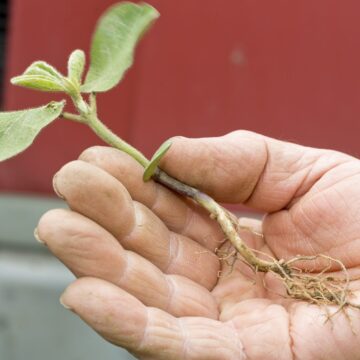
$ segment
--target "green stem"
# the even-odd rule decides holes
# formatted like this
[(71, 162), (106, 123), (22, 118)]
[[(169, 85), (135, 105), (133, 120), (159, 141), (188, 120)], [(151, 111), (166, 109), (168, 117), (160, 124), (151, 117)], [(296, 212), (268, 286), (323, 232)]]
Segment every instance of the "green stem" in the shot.
[(84, 124), (86, 124), (86, 122), (82, 116), (80, 115), (75, 114), (66, 112), (63, 112), (60, 117), (70, 120)]
[[(153, 179), (180, 194), (191, 198), (202, 207), (208, 211), (211, 216), (218, 222), (225, 235), (240, 254), (255, 270), (265, 272), (270, 271), (279, 272), (281, 269), (277, 263), (266, 261), (258, 258), (252, 250), (248, 248), (239, 235), (236, 223), (229, 213), (214, 200), (212, 198), (196, 189), (170, 176), (160, 169), (156, 169)], [(62, 117), (72, 120), (79, 121), (85, 123), (107, 144), (128, 154), (145, 168), (146, 168), (150, 161), (138, 150), (116, 135), (107, 127), (101, 122), (96, 113), (96, 101), (95, 94), (90, 94), (90, 107), (83, 99), (79, 93), (78, 95), (72, 98), (75, 105), (80, 114), (79, 116), (74, 114), (64, 113)]]
[(88, 116), (88, 124), (93, 131), (106, 143), (128, 154), (144, 167), (145, 167), (149, 164), (149, 160), (138, 150), (116, 135), (107, 127), (99, 120), (97, 116)]
[(97, 115), (96, 94), (92, 93), (89, 97), (90, 105), (86, 103), (80, 94), (75, 94), (72, 98), (74, 104), (80, 115), (71, 114), (66, 112), (62, 114), (63, 118), (87, 124), (105, 143), (128, 154), (144, 167), (145, 167), (149, 164), (149, 160), (138, 150), (116, 135), (106, 126), (100, 120)]

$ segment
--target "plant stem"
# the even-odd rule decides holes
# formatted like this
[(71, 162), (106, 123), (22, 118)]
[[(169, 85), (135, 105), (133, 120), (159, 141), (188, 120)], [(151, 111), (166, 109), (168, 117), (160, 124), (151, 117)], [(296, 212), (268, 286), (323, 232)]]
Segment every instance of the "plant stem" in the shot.
[(149, 164), (149, 160), (138, 150), (116, 135), (106, 126), (99, 120), (97, 116), (88, 116), (88, 124), (93, 131), (106, 143), (128, 154), (144, 167), (145, 167)]
[(270, 271), (279, 272), (279, 266), (273, 263), (258, 258), (250, 248), (248, 248), (238, 234), (237, 228), (231, 218), (231, 214), (208, 195), (170, 176), (161, 169), (157, 169), (153, 177), (153, 179), (180, 194), (191, 198), (199, 205), (208, 211), (212, 218), (214, 218), (219, 224), (223, 232), (235, 248), (246, 261), (258, 271), (265, 272)]
[(96, 93), (91, 93), (89, 97), (89, 104), (85, 102), (80, 93), (71, 97), (74, 104), (79, 113), (79, 115), (64, 112), (62, 115), (63, 118), (87, 124), (104, 142), (128, 154), (132, 157), (144, 167), (145, 167), (149, 164), (149, 160), (138, 150), (116, 135), (98, 118), (97, 114), (96, 97)]
[[(280, 267), (277, 262), (269, 262), (258, 258), (252, 250), (248, 248), (238, 234), (237, 224), (227, 210), (222, 207), (214, 200), (209, 196), (194, 188), (170, 176), (158, 167), (153, 175), (153, 179), (180, 194), (191, 198), (199, 205), (208, 211), (211, 217), (215, 219), (219, 224), (226, 237), (249, 265), (256, 271), (266, 272), (273, 271), (277, 273), (284, 272), (284, 268)], [(150, 162), (142, 153), (115, 134), (101, 122), (96, 113), (96, 103), (95, 94), (90, 94), (90, 107), (82, 98), (80, 94), (72, 98), (75, 105), (80, 114), (79, 116), (67, 113), (63, 113), (64, 118), (85, 123), (107, 144), (128, 154), (145, 168)]]
[(66, 112), (63, 112), (60, 116), (66, 119), (78, 122), (84, 124), (86, 124), (86, 122), (81, 115), (74, 114)]

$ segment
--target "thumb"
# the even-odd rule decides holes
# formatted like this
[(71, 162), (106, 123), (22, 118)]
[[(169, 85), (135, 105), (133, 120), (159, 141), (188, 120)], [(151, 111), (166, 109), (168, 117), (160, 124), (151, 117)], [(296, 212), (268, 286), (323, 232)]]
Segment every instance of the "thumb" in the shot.
[[(234, 203), (242, 203), (263, 211), (275, 211), (287, 206), (294, 198), (303, 194), (327, 171), (337, 164), (350, 156), (332, 151), (305, 147), (298, 145), (269, 138), (262, 135), (247, 131), (236, 131), (221, 137), (191, 139), (182, 137), (174, 137), (172, 146), (160, 164), (161, 168), (182, 182), (197, 188), (211, 196), (219, 202)], [(319, 159), (325, 160), (316, 164)]]

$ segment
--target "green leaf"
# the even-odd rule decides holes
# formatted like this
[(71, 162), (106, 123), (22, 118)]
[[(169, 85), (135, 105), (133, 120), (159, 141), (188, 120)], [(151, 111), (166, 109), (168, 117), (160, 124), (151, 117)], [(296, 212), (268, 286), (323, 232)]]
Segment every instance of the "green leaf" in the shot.
[(82, 50), (76, 49), (78, 50), (73, 51), (70, 56), (68, 62), (68, 77), (71, 81), (79, 86), (80, 86), (82, 77), (84, 71), (85, 63), (85, 54)]
[(54, 68), (54, 67), (43, 61), (36, 61), (27, 68), (22, 75), (12, 78), (11, 81), (12, 84), (24, 87), (42, 91), (51, 92), (64, 92), (72, 96), (79, 93), (79, 88), (80, 84), (78, 82), (74, 82), (64, 76)]
[(0, 113), (0, 162), (14, 156), (21, 152), (31, 145), (34, 139), (42, 129), (58, 117), (61, 113), (65, 105), (65, 101), (57, 102), (53, 102), (41, 107), (18, 111)]
[(143, 174), (143, 181), (149, 181), (154, 174), (160, 161), (171, 146), (172, 144), (171, 140), (168, 140), (163, 143), (155, 153), (146, 168)]
[(12, 84), (24, 87), (42, 91), (53, 92), (66, 92), (66, 89), (63, 83), (51, 77), (43, 75), (20, 75), (11, 79)]
[(26, 69), (23, 75), (38, 75), (47, 76), (54, 79), (61, 80), (64, 78), (62, 74), (49, 64), (43, 61), (35, 61)]
[(43, 61), (36, 61), (27, 68), (22, 75), (12, 78), (11, 81), (12, 84), (21, 86), (37, 90), (51, 92), (67, 92), (69, 85), (69, 81), (59, 72), (52, 66), (47, 63)]
[(102, 92), (110, 89), (117, 85), (122, 78), (125, 72), (133, 64), (133, 55), (136, 44), (144, 33), (159, 15), (156, 9), (147, 4), (136, 4), (125, 2), (116, 5), (110, 8), (100, 19), (97, 25), (93, 38), (91, 49), (91, 59), (89, 71), (87, 74), (84, 85), (81, 87), (82, 92)]

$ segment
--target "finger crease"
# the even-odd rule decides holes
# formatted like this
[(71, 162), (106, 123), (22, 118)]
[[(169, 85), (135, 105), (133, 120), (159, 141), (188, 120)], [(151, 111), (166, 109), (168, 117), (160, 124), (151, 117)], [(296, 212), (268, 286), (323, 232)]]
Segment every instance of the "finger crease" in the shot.
[(133, 234), (140, 225), (141, 227), (141, 223), (139, 221), (139, 216), (138, 211), (136, 207), (136, 202), (134, 202), (134, 217), (133, 226), (128, 233), (128, 234), (122, 236), (121, 238), (121, 242), (122, 244), (126, 244), (129, 241), (131, 241), (131, 238)]
[(270, 160), (270, 150), (269, 150), (267, 141), (265, 139), (263, 140), (265, 155), (265, 159), (263, 167), (257, 176), (255, 183), (252, 186), (252, 188), (248, 195), (243, 201), (243, 205), (248, 205), (252, 200), (256, 192), (256, 191), (259, 187), (259, 185), (263, 180), (267, 171)]
[(173, 232), (169, 232), (169, 261), (167, 265), (165, 267), (163, 271), (166, 273), (169, 269), (173, 263), (175, 263), (178, 257), (179, 251), (179, 243), (178, 239)]
[(120, 275), (118, 282), (120, 284), (122, 283), (125, 278), (125, 281), (129, 270), (131, 267), (129, 266), (130, 260), (129, 261), (130, 257), (128, 255), (128, 251), (124, 251), (124, 266)]
[(184, 360), (188, 359), (188, 347), (189, 339), (187, 333), (185, 329), (181, 318), (178, 318), (178, 325), (183, 339), (182, 348), (182, 353), (180, 357), (179, 358)]
[(238, 353), (239, 354), (242, 356), (242, 355), (244, 356), (240, 358), (242, 359), (245, 360), (250, 360), (250, 357), (247, 355), (244, 344), (241, 340), (240, 337), (240, 335), (236, 335), (239, 333), (237, 329), (233, 320), (232, 320), (227, 323), (227, 324), (231, 326), (233, 328), (236, 340), (236, 345)]
[(182, 234), (187, 235), (188, 231), (193, 223), (195, 218), (195, 214), (193, 210), (190, 208), (187, 209), (186, 220), (181, 231)]
[(148, 337), (149, 330), (150, 324), (150, 319), (149, 308), (147, 307), (145, 307), (146, 314), (146, 322), (144, 328), (143, 335), (142, 333), (142, 338), (140, 342), (136, 348), (136, 351), (140, 352), (144, 350), (144, 346), (146, 350), (146, 344)]
[(165, 275), (165, 277), (168, 287), (168, 301), (165, 310), (166, 311), (170, 313), (171, 313), (171, 309), (175, 292), (176, 292), (176, 288), (177, 286), (172, 277), (170, 276)]
[(297, 357), (295, 353), (295, 345), (294, 343), (292, 318), (295, 310), (296, 310), (296, 305), (293, 304), (288, 311), (288, 319), (289, 342), (290, 350), (292, 355), (292, 359), (295, 360), (297, 359)]
[(149, 207), (149, 209), (154, 211), (154, 213), (160, 196), (159, 195), (159, 190), (160, 190), (158, 185), (156, 183), (154, 187), (155, 188), (154, 193), (154, 197), (148, 207)]

